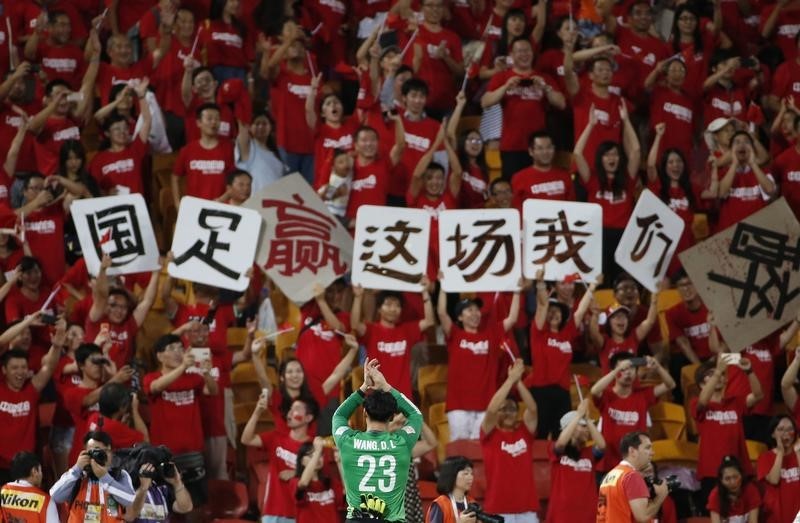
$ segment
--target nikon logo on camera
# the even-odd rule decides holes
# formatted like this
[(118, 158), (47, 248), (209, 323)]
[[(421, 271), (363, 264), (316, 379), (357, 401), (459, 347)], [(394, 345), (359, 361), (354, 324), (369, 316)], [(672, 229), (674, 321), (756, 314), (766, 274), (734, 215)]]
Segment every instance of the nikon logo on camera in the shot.
[(15, 491), (7, 489), (3, 489), (0, 493), (0, 503), (4, 508), (24, 510), (26, 511), (39, 512), (42, 508), (46, 497), (42, 494)]

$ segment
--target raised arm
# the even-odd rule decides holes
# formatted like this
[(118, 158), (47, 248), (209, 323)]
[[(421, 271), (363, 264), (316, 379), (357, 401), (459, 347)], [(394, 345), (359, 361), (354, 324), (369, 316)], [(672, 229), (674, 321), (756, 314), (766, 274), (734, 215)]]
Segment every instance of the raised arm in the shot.
[[(155, 300), (156, 296), (161, 269), (156, 270), (151, 272), (151, 277), (139, 303), (133, 311), (132, 316), (138, 326), (143, 325), (149, 312), (152, 307)], [(165, 257), (164, 262), (164, 266), (170, 262), (169, 257)]]
[(523, 287), (529, 286), (530, 282), (526, 282), (520, 278), (520, 288), (514, 291), (513, 292), (508, 314), (503, 320), (502, 325), (504, 332), (509, 332), (516, 324), (519, 318), (520, 304), (520, 294)]
[(658, 178), (658, 166), (659, 154), (658, 154), (664, 134), (666, 130), (666, 125), (663, 121), (655, 125), (655, 136), (647, 158), (647, 178), (649, 183), (655, 182)]
[(66, 341), (66, 334), (67, 326), (65, 320), (61, 319), (56, 323), (54, 334), (52, 336), (50, 349), (41, 361), (42, 365), (40, 369), (31, 379), (32, 386), (38, 391), (42, 391), (48, 384), (58, 364), (62, 350)]
[(408, 191), (411, 196), (416, 198), (421, 191), (424, 183), (424, 175), (432, 160), (435, 153), (441, 146), (444, 140), (445, 136), (447, 122), (445, 117), (440, 126), (434, 141), (430, 148), (426, 151), (417, 163), (411, 178)]
[(638, 175), (639, 168), (641, 163), (641, 146), (633, 126), (629, 117), (626, 103), (624, 99), (620, 105), (619, 110), (623, 123), (623, 144), (628, 160), (628, 173), (630, 178), (635, 179)]
[(297, 489), (305, 489), (309, 486), (318, 467), (323, 458), (323, 454), (325, 441), (322, 437), (316, 436), (313, 441), (313, 450), (309, 457), (309, 461), (305, 466), (297, 484)]
[(457, 151), (447, 138), (444, 142), (448, 158), (449, 167), (450, 171), (448, 177), (448, 190), (453, 198), (458, 198), (461, 189), (463, 178), (463, 169)]
[(100, 266), (92, 291), (92, 304), (88, 316), (90, 321), (95, 322), (99, 321), (105, 313), (109, 292), (109, 286), (108, 277), (106, 273), (112, 263), (112, 259), (108, 254), (104, 254)]
[(313, 289), (315, 302), (320, 311), (322, 317), (331, 329), (340, 331), (344, 331), (348, 328), (334, 313), (328, 304), (325, 298), (326, 288), (316, 282)]
[(577, 74), (574, 69), (574, 63), (575, 59), (574, 52), (574, 47), (576, 43), (577, 35), (573, 32), (565, 39), (563, 47), (564, 57), (563, 63), (564, 71), (564, 80), (567, 92), (570, 97), (575, 97), (580, 90), (580, 85)]
[(336, 385), (350, 373), (357, 355), (359, 346), (355, 337), (348, 333), (344, 338), (344, 342), (348, 349), (345, 355), (336, 366), (332, 372), (325, 380), (322, 384), (322, 391), (327, 394), (334, 389)]
[(94, 42), (92, 53), (82, 80), (81, 86), (79, 91), (81, 95), (80, 99), (72, 114), (76, 119), (82, 122), (88, 121), (94, 101), (94, 90), (97, 77), (99, 71), (100, 55), (100, 47), (99, 38), (95, 29), (92, 29), (89, 39)]
[(423, 276), (422, 281), (422, 287), (421, 294), (423, 303), (424, 313), (423, 319), (419, 321), (419, 328), (422, 333), (427, 329), (435, 325), (435, 315), (429, 290), (428, 291), (429, 283), (427, 277)]
[(22, 121), (10, 144), (4, 164), (3, 169), (8, 176), (14, 177), (16, 172), (16, 168), (20, 150), (27, 132), (28, 125), (28, 121), (27, 117), (22, 117)]
[(518, 379), (515, 385), (518, 393), (522, 401), (526, 408), (523, 414), (523, 423), (531, 435), (535, 434), (538, 426), (538, 407), (536, 402), (528, 388), (522, 383), (521, 379)]
[(597, 277), (595, 282), (589, 284), (576, 309), (573, 315), (574, 322), (576, 327), (580, 327), (583, 323), (584, 318), (591, 305), (596, 287), (603, 283), (603, 275), (599, 274)]
[(563, 453), (564, 450), (570, 442), (575, 431), (580, 422), (584, 420), (590, 423), (590, 420), (586, 420), (589, 407), (589, 398), (584, 398), (579, 404), (576, 410), (577, 413), (567, 425), (560, 433), (559, 436), (554, 445), (554, 449), (557, 454)]
[(650, 356), (646, 356), (647, 363), (647, 367), (652, 370), (653, 368), (657, 373), (662, 382), (654, 387), (654, 394), (657, 398), (672, 390), (676, 387), (676, 383), (668, 371), (659, 363), (657, 359)]
[(150, 394), (159, 394), (167, 388), (185, 373), (187, 369), (195, 365), (194, 357), (191, 352), (187, 351), (184, 354), (183, 359), (180, 365), (159, 377), (152, 382), (150, 388)]
[(753, 371), (751, 362), (746, 357), (741, 357), (738, 363), (738, 365), (742, 371), (744, 371), (747, 376), (748, 382), (750, 386), (750, 392), (746, 398), (746, 404), (748, 409), (752, 408), (753, 406), (764, 398), (764, 393), (760, 381), (757, 376)]
[(619, 373), (625, 371), (633, 365), (629, 359), (618, 362), (615, 368), (599, 379), (590, 389), (591, 394), (596, 398), (600, 398), (604, 392), (614, 381)]
[(138, 134), (138, 137), (140, 141), (146, 144), (148, 143), (152, 122), (152, 115), (150, 111), (150, 107), (146, 97), (148, 90), (149, 78), (145, 78), (133, 89), (139, 100), (139, 113), (142, 120), (142, 124)]
[(244, 428), (240, 439), (241, 443), (247, 446), (261, 448), (263, 445), (262, 441), (256, 431), (258, 422), (263, 412), (267, 409), (269, 395), (262, 394)]
[(392, 167), (396, 166), (400, 163), (401, 157), (406, 145), (405, 138), (405, 132), (402, 117), (399, 115), (390, 116), (393, 120), (395, 125), (394, 130), (395, 138), (395, 142), (390, 151), (390, 160)]
[(591, 175), (591, 170), (590, 165), (584, 155), (584, 151), (588, 142), (590, 136), (597, 122), (593, 103), (589, 110), (589, 119), (587, 125), (582, 132), (577, 141), (574, 148), (574, 159), (579, 176), (583, 184), (588, 183)]
[(465, 93), (460, 90), (456, 97), (456, 106), (447, 122), (446, 137), (451, 146), (455, 147), (457, 143), (457, 133), (458, 127), (467, 99)]
[(320, 73), (313, 77), (312, 77), (309, 94), (306, 97), (304, 108), (305, 112), (305, 120), (308, 127), (312, 130), (316, 128), (318, 117), (316, 107), (317, 96), (322, 77), (322, 73)]
[(536, 271), (536, 291), (537, 305), (534, 317), (534, 322), (538, 330), (543, 330), (545, 326), (549, 304), (549, 295), (547, 286), (544, 280), (544, 268), (542, 267)]
[(647, 315), (643, 321), (636, 327), (635, 332), (637, 338), (640, 342), (646, 339), (649, 333), (658, 320), (658, 312), (657, 305), (659, 292), (657, 291), (651, 295), (650, 303)]
[(524, 364), (519, 357), (509, 369), (508, 376), (495, 393), (488, 404), (484, 418), (481, 425), (483, 432), (487, 434), (494, 430), (499, 419), (499, 413), (511, 390), (521, 378), (525, 370)]
[[(449, 338), (452, 328), (453, 322), (447, 310), (447, 294), (444, 290), (440, 288), (437, 300), (437, 306), (436, 310), (440, 325), (446, 338)], [(439, 275), (439, 279), (441, 282), (442, 275), (440, 271)]]
[(537, 4), (533, 6), (532, 11), (536, 19), (536, 21), (530, 36), (532, 43), (538, 45), (542, 40), (546, 28), (547, 16), (547, 4), (546, 0), (539, 0)]
[(351, 329), (355, 332), (357, 336), (363, 336), (366, 331), (366, 325), (362, 318), (362, 310), (364, 289), (359, 285), (353, 285), (353, 301), (351, 309), (351, 316), (350, 320), (351, 324)]
[(794, 411), (798, 400), (798, 394), (795, 385), (800, 367), (800, 346), (799, 344), (795, 351), (794, 358), (787, 368), (781, 379), (781, 390), (784, 401), (787, 407), (790, 411)]
[(726, 361), (721, 354), (717, 355), (716, 365), (713, 372), (701, 387), (697, 404), (698, 408), (705, 409), (710, 401), (714, 391), (715, 390), (725, 371)]

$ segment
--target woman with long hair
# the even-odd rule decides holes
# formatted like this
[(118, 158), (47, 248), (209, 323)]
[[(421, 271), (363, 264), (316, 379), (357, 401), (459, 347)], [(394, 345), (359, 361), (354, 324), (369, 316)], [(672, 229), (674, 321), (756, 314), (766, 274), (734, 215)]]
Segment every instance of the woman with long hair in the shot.
[(235, 78), (245, 81), (249, 62), (247, 49), (251, 47), (246, 28), (241, 19), (241, 11), (240, 0), (213, 0), (211, 3), (210, 16), (201, 29), (200, 37), (203, 44), (206, 65), (210, 68), (215, 79), (221, 83), (228, 79)]
[[(468, 495), (474, 480), (473, 465), (470, 460), (462, 456), (450, 456), (441, 465), (437, 482), (437, 491), (440, 495), (431, 504), (425, 518), (425, 523), (453, 523), (465, 521), (464, 517), (470, 515), (469, 504), (476, 501)], [(466, 521), (475, 521), (468, 519)]]
[(295, 492), (296, 514), (295, 523), (322, 523), (339, 521), (338, 507), (343, 497), (343, 490), (340, 478), (330, 474), (327, 465), (331, 460), (330, 452), (325, 447), (326, 440), (320, 437), (315, 437), (313, 442), (302, 443), (297, 453), (296, 470), (295, 477), (291, 479), (291, 490)]
[(265, 110), (255, 110), (250, 125), (240, 125), (238, 132), (234, 154), (237, 167), (250, 173), (252, 177), (251, 194), (256, 194), (262, 189), (282, 177), (286, 169), (279, 157), (274, 135), (275, 123), (271, 115)]
[(772, 442), (772, 448), (760, 456), (757, 462), (757, 477), (761, 482), (764, 492), (762, 521), (766, 523), (781, 523), (793, 521), (800, 508), (800, 481), (797, 481), (798, 470), (800, 470), (800, 444), (797, 439), (797, 427), (795, 421), (791, 416), (785, 414), (774, 417), (769, 424), (769, 431)]
[(717, 484), (711, 492), (708, 499), (707, 508), (709, 510), (712, 523), (726, 523), (732, 521), (747, 523), (757, 523), (761, 501), (761, 497), (757, 488), (744, 473), (737, 456), (729, 455), (724, 457), (720, 465), (717, 477)]
[[(710, 26), (701, 26), (702, 20), (692, 4), (686, 2), (675, 10), (674, 21), (670, 39), (672, 51), (677, 54), (681, 54), (687, 66), (687, 73), (685, 85), (686, 91), (693, 97), (702, 95), (703, 83), (706, 77), (710, 58), (718, 41), (721, 17)], [(718, 2), (713, 4), (716, 11), (720, 9)]]

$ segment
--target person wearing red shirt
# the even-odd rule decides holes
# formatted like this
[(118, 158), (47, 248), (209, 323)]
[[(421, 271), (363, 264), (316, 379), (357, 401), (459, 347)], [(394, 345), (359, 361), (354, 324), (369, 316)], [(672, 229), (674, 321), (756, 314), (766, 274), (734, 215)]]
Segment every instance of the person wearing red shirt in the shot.
[[(167, 445), (174, 456), (189, 453), (201, 453), (204, 447), (201, 409), (199, 396), (203, 394), (214, 395), (219, 393), (217, 383), (211, 375), (212, 360), (203, 361), (201, 365), (202, 372), (190, 374), (187, 370), (196, 366), (193, 353), (184, 350), (184, 345), (176, 335), (167, 334), (157, 340), (154, 349), (161, 368), (143, 377), (143, 390), (149, 396), (151, 420), (150, 437), (152, 445)], [(180, 420), (180, 425), (176, 425), (176, 420)]]
[(295, 477), (290, 480), (290, 489), (294, 494), (296, 506), (296, 523), (312, 523), (333, 521), (338, 521), (339, 517), (338, 507), (344, 495), (341, 481), (338, 476), (331, 477), (323, 471), (325, 465), (331, 461), (329, 453), (325, 448), (326, 440), (319, 436), (314, 438), (313, 443), (304, 443), (298, 450)]
[(673, 53), (680, 54), (687, 65), (687, 74), (685, 89), (692, 97), (698, 96), (702, 91), (703, 84), (708, 72), (708, 63), (718, 43), (721, 24), (720, 2), (715, 2), (713, 6), (714, 12), (714, 20), (703, 27), (703, 21), (698, 14), (694, 5), (687, 3), (678, 6), (675, 11), (672, 32), (669, 44)]
[(395, 118), (395, 141), (387, 159), (379, 150), (379, 140), (378, 133), (373, 127), (362, 127), (354, 134), (354, 143), (355, 159), (353, 163), (353, 176), (345, 216), (348, 220), (350, 230), (354, 228), (357, 211), (361, 205), (385, 205), (387, 201), (388, 190), (390, 175), (395, 175), (395, 169), (399, 164), (402, 152), (405, 146), (405, 134), (401, 118)]
[(743, 357), (736, 366), (746, 370), (751, 388), (749, 393), (745, 396), (731, 394), (727, 389), (727, 369), (730, 365), (728, 358), (718, 357), (716, 361), (711, 360), (701, 365), (695, 372), (696, 383), (700, 386), (700, 395), (690, 400), (689, 407), (690, 415), (697, 421), (697, 428), (700, 439), (698, 455), (697, 476), (701, 481), (703, 499), (707, 499), (708, 495), (715, 485), (718, 466), (725, 455), (736, 455), (743, 467), (746, 475), (752, 474), (752, 468), (746, 445), (743, 423), (744, 414), (763, 397), (759, 381), (753, 372), (749, 361)]
[[(719, 219), (715, 230), (720, 231), (736, 223), (763, 208), (768, 200), (774, 196), (777, 190), (774, 179), (768, 171), (763, 170), (757, 159), (755, 151), (755, 142), (749, 133), (745, 131), (736, 131), (730, 142), (732, 162), (718, 182), (717, 198), (719, 202)], [(712, 170), (712, 187), (714, 183), (714, 174)]]
[(628, 306), (618, 304), (612, 305), (608, 310), (606, 315), (605, 332), (601, 332), (598, 317), (593, 316), (589, 325), (589, 332), (590, 340), (599, 350), (598, 358), (603, 372), (608, 372), (614, 367), (610, 362), (616, 354), (625, 353), (638, 354), (640, 344), (647, 339), (648, 334), (658, 321), (657, 302), (657, 293), (651, 297), (650, 305), (645, 318), (635, 327), (631, 327), (635, 317)]
[(794, 356), (781, 379), (781, 390), (785, 405), (789, 411), (794, 415), (796, 423), (800, 421), (800, 402), (798, 399), (798, 393), (795, 386), (800, 368), (800, 345), (795, 350)]
[(446, 412), (450, 429), (450, 440), (468, 439), (477, 440), (480, 436), (479, 428), (484, 416), (484, 411), (496, 389), (498, 368), (503, 353), (502, 344), (506, 335), (516, 323), (519, 314), (520, 302), (519, 291), (514, 292), (507, 316), (501, 320), (497, 318), (489, 322), (482, 322), (482, 312), (483, 302), (479, 299), (464, 299), (459, 301), (455, 307), (454, 322), (447, 310), (447, 293), (440, 290), (437, 303), (437, 313), (447, 344), (449, 372), (454, 376), (472, 376), (471, 380), (461, 379), (448, 380), (446, 395)]
[(382, 291), (377, 295), (375, 304), (378, 315), (378, 322), (365, 321), (362, 317), (363, 288), (359, 285), (353, 287), (354, 297), (351, 312), (351, 327), (365, 347), (368, 359), (381, 359), (383, 374), (387, 376), (387, 381), (395, 384), (396, 389), (407, 397), (412, 397), (411, 368), (411, 354), (413, 346), (423, 339), (423, 333), (435, 324), (434, 313), (427, 287), (427, 278), (423, 277), (421, 295), (424, 306), (424, 319), (400, 323), (403, 306), (402, 294), (392, 291)]
[(247, 32), (241, 17), (239, 0), (222, 0), (212, 2), (210, 13), (210, 18), (206, 20), (200, 37), (205, 55), (205, 64), (212, 69), (215, 78), (220, 82), (233, 78), (246, 80), (246, 72), (249, 65), (248, 54), (248, 49), (253, 47), (252, 35)]
[(466, 96), (458, 95), (456, 107), (447, 124), (447, 138), (456, 150), (462, 169), (462, 185), (459, 195), (458, 209), (479, 209), (484, 207), (488, 194), (488, 179), (484, 156), (484, 141), (478, 129), (470, 129), (457, 135), (460, 121), (466, 102)]
[[(82, 444), (85, 434), (89, 431), (87, 423), (89, 414), (98, 410), (98, 402), (104, 383), (124, 383), (130, 380), (134, 370), (128, 365), (118, 368), (109, 360), (99, 346), (93, 343), (84, 343), (76, 350), (75, 359), (82, 379), (78, 385), (64, 389), (63, 394), (63, 400), (65, 408), (72, 418), (75, 429), (68, 461), (72, 462), (77, 459), (82, 449)], [(109, 346), (104, 343), (104, 348)]]
[[(783, 62), (778, 65), (772, 78), (772, 88), (770, 93), (767, 97), (767, 104), (773, 111), (777, 112), (783, 99), (790, 99), (796, 104), (800, 104), (800, 54), (795, 53), (795, 59), (789, 59), (785, 57)], [(800, 45), (800, 32), (797, 32), (795, 39), (796, 45)]]
[[(508, 376), (492, 397), (486, 409), (486, 413), (481, 423), (480, 440), (486, 474), (486, 491), (483, 508), (487, 513), (499, 514), (510, 520), (522, 523), (538, 523), (537, 512), (540, 508), (533, 472), (533, 445), (538, 423), (537, 404), (521, 380), (525, 371), (522, 359), (518, 358), (508, 370)], [(525, 406), (522, 422), (518, 424), (518, 404), (510, 395), (512, 388), (516, 390)]]
[(510, 180), (512, 175), (530, 164), (528, 145), (531, 133), (544, 129), (546, 125), (545, 114), (547, 108), (552, 107), (562, 110), (566, 107), (566, 102), (563, 94), (557, 90), (555, 80), (545, 75), (538, 74), (533, 68), (534, 51), (531, 42), (524, 38), (516, 38), (510, 47), (510, 54), (513, 64), (510, 69), (495, 74), (489, 82), (486, 93), (481, 97), (481, 106), (486, 108), (499, 103), (503, 106), (503, 122), (514, 122), (514, 125), (504, 125), (501, 133), (500, 144), (503, 178)]
[(795, 516), (800, 512), (800, 445), (797, 440), (797, 427), (793, 419), (787, 415), (779, 415), (772, 419), (769, 425), (769, 429), (773, 443), (771, 450), (762, 454), (757, 461), (757, 477), (764, 489), (763, 510), (763, 522), (768, 523), (781, 523), (794, 521)]
[(669, 308), (665, 313), (669, 334), (669, 341), (674, 343), (680, 352), (673, 351), (670, 356), (670, 369), (673, 377), (680, 377), (680, 369), (684, 366), (690, 364), (697, 364), (707, 360), (713, 355), (709, 348), (709, 334), (711, 329), (708, 320), (708, 311), (687, 273), (682, 268), (670, 278), (680, 296), (681, 302)]
[[(775, 159), (772, 166), (781, 196), (785, 197), (789, 206), (796, 215), (800, 217), (800, 140), (792, 146), (788, 148)], [(794, 116), (793, 128), (796, 132), (800, 131), (800, 118)]]
[[(111, 436), (116, 445), (120, 448), (129, 448), (149, 440), (149, 433), (148, 428), (141, 415), (139, 405), (139, 395), (120, 383), (107, 382), (100, 390), (98, 401), (98, 410), (89, 413), (86, 423), (87, 430), (91, 432), (101, 430)], [(133, 428), (129, 426), (128, 422), (132, 423)]]
[(600, 204), (603, 209), (603, 269), (612, 282), (621, 271), (614, 258), (614, 250), (620, 239), (634, 208), (634, 197), (640, 163), (641, 151), (638, 139), (629, 118), (625, 104), (623, 100), (616, 109), (623, 124), (624, 134), (622, 148), (617, 141), (604, 141), (598, 144), (593, 156), (589, 156), (588, 144), (603, 126), (600, 115), (593, 105), (590, 107), (588, 123), (579, 137), (574, 150), (574, 158), (581, 181), (587, 192), (589, 202)]
[[(101, 101), (106, 102), (111, 100), (111, 89), (116, 85), (138, 80), (140, 82), (153, 73), (153, 57), (149, 54), (137, 62), (133, 61), (133, 50), (131, 41), (123, 34), (114, 34), (107, 39), (106, 48), (110, 63), (103, 62), (99, 64), (99, 70), (97, 74), (97, 88)], [(96, 49), (99, 58), (100, 48)]]
[[(687, 70), (684, 62), (679, 59), (672, 59), (667, 62), (660, 62), (645, 81), (645, 90), (650, 93), (650, 125), (655, 134), (654, 144), (658, 140), (659, 146), (656, 150), (655, 162), (659, 162), (667, 149), (679, 149), (684, 159), (692, 157), (696, 114), (694, 110), (696, 103), (683, 89)], [(656, 80), (662, 72), (665, 73), (663, 84), (655, 85)], [(669, 128), (669, 133), (659, 133), (659, 126)]]
[(413, 53), (410, 57), (413, 72), (430, 87), (430, 94), (427, 100), (427, 106), (430, 111), (442, 115), (452, 110), (456, 92), (455, 78), (460, 78), (464, 73), (461, 39), (453, 32), (443, 27), (444, 0), (421, 0), (422, 13), (423, 19), (417, 30), (416, 38), (413, 44)]
[(536, 314), (530, 328), (531, 361), (534, 363), (532, 373), (525, 383), (540, 406), (538, 439), (547, 439), (551, 434), (555, 439), (559, 431), (559, 423), (563, 415), (569, 411), (571, 406), (570, 389), (572, 382), (570, 368), (573, 352), (573, 344), (582, 329), (584, 318), (589, 308), (597, 283), (591, 282), (573, 314), (568, 306), (554, 299), (550, 300), (543, 269), (538, 269), (536, 282), (537, 300)]
[[(557, 440), (548, 447), (548, 456), (551, 463), (551, 489), (546, 520), (550, 523), (590, 522), (594, 520), (597, 506), (597, 485), (594, 470), (596, 463), (603, 455), (606, 447), (605, 440), (588, 415), (589, 398), (584, 398), (579, 404), (577, 410), (568, 412), (562, 416), (559, 422), (561, 430)], [(594, 442), (591, 447), (587, 446), (588, 441)], [(574, 492), (581, 492), (580, 496), (575, 496)]]
[(651, 371), (656, 371), (663, 383), (654, 386), (640, 387), (635, 385), (637, 378), (637, 368), (634, 364), (632, 352), (622, 352), (612, 358), (611, 365), (613, 369), (597, 381), (591, 388), (591, 393), (600, 412), (601, 431), (606, 443), (606, 454), (596, 467), (599, 472), (608, 472), (624, 457), (619, 451), (620, 443), (625, 435), (632, 431), (647, 429), (648, 409), (658, 401), (660, 397), (674, 389), (677, 384), (654, 357), (646, 356), (646, 368)]
[(269, 455), (269, 480), (261, 513), (269, 520), (279, 521), (294, 520), (297, 513), (291, 479), (296, 476), (297, 457), (302, 445), (310, 440), (309, 427), (315, 419), (317, 412), (316, 404), (299, 399), (293, 401), (291, 407), (285, 417), (289, 432), (285, 433), (276, 430), (260, 433), (256, 432), (258, 423), (268, 404), (268, 395), (262, 394), (242, 432), (241, 443), (247, 446), (265, 449)]
[[(41, 108), (41, 99), (37, 94), (42, 90), (36, 75), (31, 74), (31, 63), (23, 62), (15, 68), (13, 72), (7, 75), (2, 85), (8, 89), (4, 102), (0, 104), (0, 157), (7, 158), (13, 139), (21, 128), (27, 130), (28, 120), (17, 112), (21, 108), (26, 114), (34, 114), (39, 112)], [(34, 151), (35, 136), (26, 132), (21, 147), (16, 166), (17, 171), (33, 171), (37, 169), (36, 155)]]
[[(184, 61), (184, 72), (181, 82), (181, 99), (183, 103), (185, 141), (189, 143), (198, 139), (203, 135), (195, 122), (196, 112), (201, 106), (217, 103), (219, 83), (213, 76), (211, 69), (201, 66), (199, 62), (188, 56)], [(218, 136), (224, 138), (233, 140), (237, 135), (237, 119), (228, 103), (219, 103), (220, 119)]]
[(541, 199), (571, 201), (576, 201), (574, 186), (571, 175), (566, 171), (553, 165), (555, 146), (552, 135), (547, 131), (538, 131), (531, 134), (528, 144), (528, 152), (533, 161), (533, 165), (513, 174), (511, 181), (512, 189), (514, 193), (514, 205), (521, 213), (525, 199)]
[(142, 172), (144, 161), (148, 152), (148, 142), (152, 118), (148, 103), (145, 99), (149, 80), (144, 81), (136, 85), (133, 89), (139, 99), (139, 107), (142, 124), (137, 135), (131, 139), (129, 125), (126, 118), (120, 115), (113, 115), (104, 121), (104, 131), (110, 142), (109, 148), (98, 152), (92, 159), (89, 165), (89, 172), (106, 194), (143, 194)]
[(759, 84), (756, 76), (747, 88), (737, 85), (734, 74), (740, 69), (744, 67), (741, 60), (733, 50), (720, 50), (716, 50), (710, 61), (711, 72), (703, 83), (703, 90), (705, 99), (704, 122), (709, 123), (718, 118), (745, 120), (751, 97), (751, 93)]
[[(66, 81), (72, 89), (80, 88), (82, 72), (85, 66), (84, 59), (84, 51), (77, 46), (70, 43), (71, 37), (71, 25), (69, 16), (63, 11), (53, 10), (41, 13), (35, 29), (25, 44), (24, 51), (25, 59), (35, 63), (39, 61), (42, 70), (48, 80), (61, 79)], [(48, 33), (47, 41), (41, 42), (42, 36), (46, 29)]]
[(305, 111), (305, 101), (310, 92), (313, 73), (308, 66), (313, 63), (313, 59), (306, 49), (306, 37), (301, 28), (291, 21), (284, 23), (281, 44), (273, 53), (264, 52), (260, 66), (260, 74), (271, 81), (271, 96), (272, 106), (277, 123), (276, 127), (277, 131), (276, 139), (281, 159), (291, 172), (300, 172), (308, 183), (313, 186), (314, 180), (314, 141), (313, 132), (301, 118)]
[(7, 481), (12, 457), (18, 451), (34, 452), (36, 444), (38, 409), (40, 394), (48, 383), (56, 367), (64, 339), (65, 328), (56, 330), (56, 335), (39, 371), (31, 376), (27, 363), (28, 359), (28, 352), (18, 349), (10, 349), (4, 352), (0, 358), (3, 379), (0, 383), (0, 426), (4, 427), (0, 434), (0, 481)]
[(225, 192), (225, 183), (226, 177), (235, 167), (232, 141), (219, 137), (220, 119), (220, 108), (214, 104), (203, 104), (196, 110), (196, 123), (200, 130), (202, 136), (197, 140), (189, 143), (182, 148), (176, 161), (171, 181), (175, 208), (179, 208), (182, 195), (179, 181), (179, 177), (186, 177), (186, 195), (204, 199), (215, 200)]
[(731, 455), (723, 457), (717, 476), (717, 484), (709, 495), (706, 508), (711, 515), (712, 521), (728, 521), (757, 522), (761, 503), (761, 496), (755, 484), (745, 477), (743, 469), (736, 456)]
[(139, 328), (144, 322), (150, 309), (154, 304), (160, 270), (153, 271), (140, 302), (133, 308), (134, 300), (124, 288), (115, 288), (109, 289), (108, 277), (106, 273), (112, 262), (110, 256), (105, 255), (101, 261), (100, 269), (92, 289), (92, 304), (85, 325), (86, 339), (94, 340), (101, 331), (107, 331), (112, 344), (108, 357), (120, 368), (129, 363), (134, 356), (136, 336)]
[(761, 23), (760, 30), (762, 38), (770, 40), (778, 46), (783, 54), (784, 60), (789, 61), (797, 57), (796, 41), (800, 30), (800, 0), (787, 0), (764, 6), (760, 14)]
[(650, 466), (654, 455), (652, 443), (648, 435), (641, 431), (633, 431), (624, 435), (620, 442), (621, 461), (604, 476), (599, 488), (596, 516), (596, 523), (617, 523), (639, 521), (652, 521), (659, 513), (669, 493), (667, 484), (664, 480), (652, 485), (655, 497), (651, 499), (649, 489), (641, 472)]
[(659, 38), (653, 35), (650, 31), (654, 21), (653, 12), (650, 2), (646, 0), (636, 0), (627, 5), (627, 25), (619, 24), (611, 9), (613, 2), (602, 2), (600, 12), (604, 19), (606, 30), (615, 36), (621, 52), (634, 58), (639, 64), (640, 73), (644, 76), (649, 75), (656, 66), (670, 54), (666, 44)]

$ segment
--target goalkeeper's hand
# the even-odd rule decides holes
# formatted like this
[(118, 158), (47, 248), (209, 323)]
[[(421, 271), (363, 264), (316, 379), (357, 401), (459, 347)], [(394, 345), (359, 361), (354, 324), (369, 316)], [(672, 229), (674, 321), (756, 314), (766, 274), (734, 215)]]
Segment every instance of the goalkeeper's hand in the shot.
[(376, 497), (371, 494), (368, 495), (362, 494), (360, 496), (361, 502), (359, 507), (362, 512), (367, 514), (371, 517), (378, 519), (383, 519), (386, 508), (386, 502), (380, 498)]

